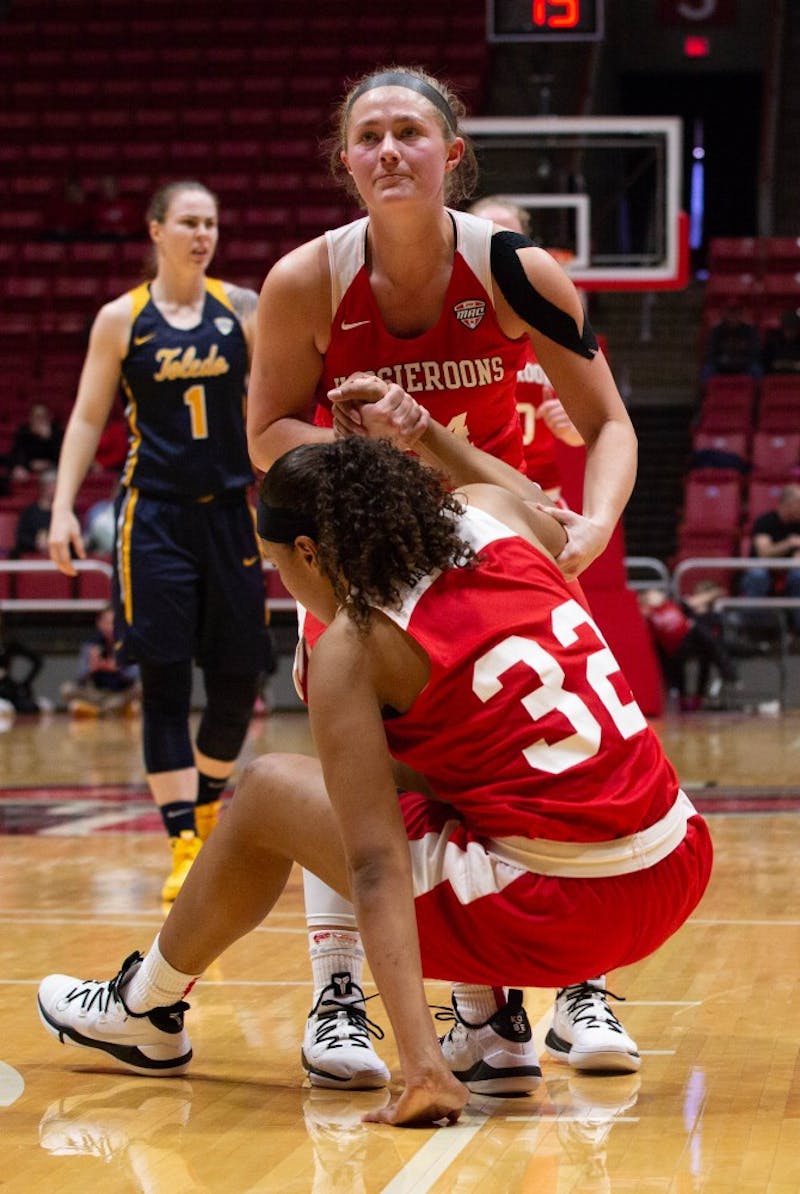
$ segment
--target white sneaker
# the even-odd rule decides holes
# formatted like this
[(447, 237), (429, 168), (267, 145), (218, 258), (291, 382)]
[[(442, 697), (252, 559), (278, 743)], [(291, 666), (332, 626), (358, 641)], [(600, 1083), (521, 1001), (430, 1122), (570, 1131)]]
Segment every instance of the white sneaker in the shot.
[(353, 983), (348, 971), (332, 974), (331, 983), (324, 988), (307, 1019), (301, 1055), (301, 1059), (312, 1086), (356, 1090), (373, 1089), (385, 1086), (390, 1080), (390, 1071), (375, 1052), (369, 1037), (384, 1038), (383, 1030), (368, 1019), (364, 1010), (365, 997), (360, 987)]
[(133, 953), (123, 963), (118, 974), (109, 981), (82, 980), (61, 974), (50, 975), (39, 984), (38, 1009), (44, 1027), (63, 1044), (81, 1046), (106, 1052), (128, 1070), (153, 1076), (165, 1076), (184, 1072), (192, 1058), (192, 1049), (183, 1025), (183, 1014), (189, 1005), (182, 1001), (169, 1007), (159, 1007), (143, 1013), (132, 1013), (126, 1007), (119, 989), (142, 958), (141, 954)]
[(553, 1021), (545, 1039), (545, 1046), (549, 1055), (570, 1065), (576, 1069), (586, 1071), (634, 1072), (640, 1069), (641, 1060), (636, 1043), (626, 1032), (608, 1005), (607, 998), (622, 999), (605, 988), (605, 975), (595, 979), (566, 987), (558, 991), (555, 1002)]
[(498, 1096), (520, 1096), (533, 1092), (538, 1086), (542, 1077), (527, 1015), (522, 1004), (522, 991), (513, 989), (509, 991), (507, 1004), (481, 1024), (470, 1024), (461, 1017), (454, 995), (452, 1007), (437, 1014), (437, 1019), (455, 1019), (456, 1023), (440, 1042), (445, 1061), (455, 1076), (474, 1093)]

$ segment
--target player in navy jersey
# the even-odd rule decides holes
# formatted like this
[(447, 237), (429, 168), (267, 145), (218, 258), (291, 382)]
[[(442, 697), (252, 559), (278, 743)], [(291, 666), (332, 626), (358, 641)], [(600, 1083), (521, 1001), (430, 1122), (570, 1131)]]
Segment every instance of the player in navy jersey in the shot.
[[(206, 276), (219, 239), (217, 198), (200, 182), (182, 180), (161, 188), (150, 202), (146, 218), (156, 263), (155, 277), (105, 305), (96, 317), (60, 459), (49, 541), (52, 560), (68, 575), (75, 574), (70, 555), (86, 556), (80, 526), (72, 508), (121, 384), (125, 396), (129, 444), (116, 511), (114, 592), (118, 646), (141, 667), (145, 767), (150, 789), (162, 815), (172, 849), (172, 864), (161, 898), (173, 901), (200, 847), (216, 824), (222, 793), (242, 745), (257, 693), (267, 630), (261, 562), (246, 491), (253, 478), (247, 451), (244, 418), (246, 383), (252, 346), (256, 293)], [(203, 669), (207, 701), (194, 745), (189, 723), (194, 658)]]
[[(587, 446), (582, 512), (558, 511), (569, 537), (557, 560), (566, 577), (574, 578), (604, 549), (630, 493), (635, 475), (636, 443), (632, 425), (570, 279), (550, 254), (524, 237), (454, 207), (468, 199), (478, 175), (474, 154), (459, 128), (465, 106), (444, 83), (418, 69), (393, 68), (371, 72), (353, 86), (337, 109), (330, 159), (335, 175), (366, 211), (366, 217), (302, 245), (277, 262), (266, 278), (259, 301), (258, 332), (248, 401), (248, 433), (253, 463), (265, 470), (279, 454), (300, 443), (329, 441), (334, 414), (327, 393), (356, 371), (368, 371), (405, 389), (450, 431), (515, 466), (522, 466), (523, 442), (517, 411), (517, 376), (532, 349)], [(303, 1053), (313, 1082), (372, 1084), (388, 1080), (388, 1071), (372, 1050), (347, 1048), (315, 1011), (334, 974), (346, 971), (357, 981), (363, 959), (351, 908), (310, 875), (305, 880), (315, 1008), (307, 1022)], [(626, 1046), (631, 1067), (639, 1066), (636, 1046), (604, 1003), (602, 982), (569, 996), (581, 1034), (596, 1038), (595, 1063), (605, 1064), (609, 1032)]]
[[(457, 1119), (471, 1090), (493, 1094), (496, 1079), (524, 1094), (542, 1079), (519, 987), (569, 984), (576, 976), (634, 962), (658, 948), (694, 910), (709, 880), (712, 852), (707, 826), (690, 803), (584, 603), (554, 563), (565, 532), (540, 506), (542, 491), (516, 471), (452, 435), (398, 389), (373, 377), (348, 384), (348, 398), (374, 400), (362, 409), (362, 430), (382, 433), (386, 422), (370, 423), (376, 390), (397, 417), (401, 446), (414, 448), (426, 465), (386, 444), (354, 438), (300, 446), (279, 459), (263, 481), (258, 531), (288, 590), (326, 627), (310, 656), (306, 690), (318, 758), (269, 753), (245, 769), (229, 813), (199, 858), (147, 957), (131, 953), (114, 979), (104, 982), (51, 974), (39, 987), (39, 1010), (46, 1028), (61, 1042), (99, 1051), (148, 1076), (184, 1070), (192, 1058), (181, 1002), (213, 958), (262, 921), (283, 891), (295, 859), (353, 900), (372, 970), (394, 1030), (404, 1088), (388, 1106), (364, 1118), (398, 1125)], [(460, 977), (449, 1033), (438, 1042), (422, 979)], [(329, 1028), (352, 1007), (350, 975), (337, 973), (326, 1011)], [(488, 1014), (470, 1008), (479, 990), (494, 991), (501, 1004)], [(363, 1009), (350, 1023), (353, 1048), (371, 1027)], [(426, 463), (444, 470), (449, 486)]]

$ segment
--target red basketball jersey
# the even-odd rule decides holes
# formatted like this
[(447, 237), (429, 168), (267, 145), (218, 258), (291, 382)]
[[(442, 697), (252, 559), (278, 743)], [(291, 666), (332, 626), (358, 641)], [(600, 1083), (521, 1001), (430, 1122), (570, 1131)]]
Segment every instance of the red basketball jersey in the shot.
[(332, 425), (326, 393), (356, 371), (368, 371), (397, 384), (423, 404), (439, 422), (491, 454), (524, 471), (521, 430), (516, 409), (516, 374), (522, 366), (527, 338), (512, 340), (501, 330), (495, 313), (490, 258), (492, 223), (471, 215), (452, 211), (456, 239), (452, 273), (438, 322), (419, 336), (400, 338), (387, 331), (372, 291), (365, 260), (368, 217), (326, 233), (332, 285), (331, 343), (326, 353), (315, 418), (317, 425)]
[(525, 463), (527, 475), (546, 491), (560, 490), (561, 478), (555, 451), (555, 438), (546, 423), (539, 416), (539, 408), (544, 400), (554, 396), (554, 390), (547, 376), (529, 346), (524, 363), (517, 373), (517, 408), (522, 428)]
[(676, 801), (678, 780), (591, 615), (575, 597), (553, 562), (487, 513), (473, 507), (464, 514), (463, 532), (481, 557), (477, 568), (452, 568), (410, 592), (401, 611), (384, 611), (421, 645), (431, 661), (430, 680), (409, 711), (384, 723), (391, 753), (425, 776), (438, 797), (455, 807), (472, 833), (486, 837), (523, 836), (565, 841), (607, 840), (634, 833), (658, 821)]

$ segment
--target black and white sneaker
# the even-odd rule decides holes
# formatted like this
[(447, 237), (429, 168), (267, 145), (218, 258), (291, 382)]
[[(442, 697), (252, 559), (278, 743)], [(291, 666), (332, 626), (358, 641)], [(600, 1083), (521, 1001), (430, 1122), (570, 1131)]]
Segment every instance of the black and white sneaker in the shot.
[(440, 1042), (445, 1061), (455, 1076), (475, 1093), (505, 1097), (530, 1094), (538, 1087), (542, 1076), (527, 1015), (522, 1004), (522, 990), (510, 989), (507, 1004), (482, 1023), (470, 1024), (460, 1014), (455, 997), (451, 1008), (438, 1011), (435, 1018), (442, 1020), (455, 1019), (455, 1024)]
[(582, 1071), (617, 1072), (636, 1072), (640, 1068), (641, 1058), (635, 1041), (628, 1035), (609, 1006), (608, 998), (623, 1000), (605, 988), (605, 976), (558, 990), (556, 998), (552, 1025), (545, 1038), (545, 1046), (549, 1055)]
[(323, 989), (307, 1019), (301, 1055), (301, 1059), (312, 1086), (338, 1089), (361, 1090), (381, 1088), (390, 1082), (390, 1071), (373, 1048), (370, 1035), (380, 1040), (384, 1037), (383, 1030), (367, 1018), (364, 1008), (365, 996), (360, 987), (352, 981), (349, 971), (332, 974), (331, 983)]
[(143, 958), (137, 951), (126, 959), (115, 977), (108, 981), (83, 980), (60, 974), (50, 975), (43, 980), (38, 990), (38, 1011), (44, 1027), (63, 1044), (98, 1050), (106, 1053), (127, 1069), (152, 1076), (166, 1076), (183, 1073), (192, 1058), (192, 1049), (183, 1025), (183, 1015), (189, 1005), (183, 1001), (168, 1007), (158, 1007), (143, 1013), (133, 1013), (126, 1007), (120, 989)]

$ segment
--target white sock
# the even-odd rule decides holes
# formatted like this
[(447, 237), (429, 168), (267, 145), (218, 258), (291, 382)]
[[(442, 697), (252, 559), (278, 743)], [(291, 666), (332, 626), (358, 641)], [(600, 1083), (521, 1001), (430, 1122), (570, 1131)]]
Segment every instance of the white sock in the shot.
[(159, 939), (157, 936), (146, 956), (126, 984), (122, 993), (126, 1007), (132, 1012), (137, 1013), (148, 1011), (156, 1007), (168, 1007), (183, 999), (200, 976), (182, 973), (171, 966), (162, 956), (159, 946)]
[(314, 1003), (318, 999), (324, 988), (330, 984), (333, 974), (339, 972), (349, 972), (353, 983), (362, 986), (364, 952), (358, 932), (342, 929), (319, 929), (309, 933), (309, 949), (314, 987)]
[(498, 988), (458, 983), (453, 983), (452, 988), (452, 993), (457, 1005), (458, 1011), (461, 1017), (470, 1024), (482, 1024), (491, 1017), (498, 1008), (505, 1005), (505, 992), (503, 988)]

